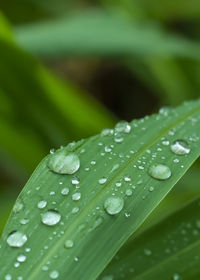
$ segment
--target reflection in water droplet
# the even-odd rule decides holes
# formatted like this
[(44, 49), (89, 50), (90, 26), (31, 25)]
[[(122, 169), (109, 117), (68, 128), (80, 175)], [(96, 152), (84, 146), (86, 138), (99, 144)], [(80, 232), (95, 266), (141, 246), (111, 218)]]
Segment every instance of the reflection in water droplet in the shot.
[(178, 155), (182, 155), (189, 154), (190, 152), (190, 148), (188, 146), (187, 142), (183, 140), (176, 140), (171, 146), (171, 151), (176, 154)]
[(77, 154), (71, 152), (67, 152), (67, 151), (63, 149), (58, 151), (54, 154), (50, 155), (49, 159), (48, 164), (49, 169), (54, 172), (60, 174), (73, 174), (78, 170), (80, 166), (80, 162), (79, 158)]
[(57, 279), (59, 276), (59, 274), (57, 270), (55, 270), (51, 272), (50, 273), (49, 275), (51, 279)]
[(49, 226), (53, 226), (57, 224), (60, 221), (61, 217), (61, 216), (57, 211), (53, 210), (50, 210), (46, 212), (41, 215), (42, 217), (42, 223)]
[(40, 200), (42, 201), (39, 201), (37, 205), (39, 209), (42, 209), (46, 207), (47, 203), (45, 200)]
[(67, 248), (71, 248), (75, 245), (74, 244), (72, 240), (66, 240), (64, 245), (66, 249)]
[(23, 233), (18, 231), (14, 231), (16, 232), (12, 232), (9, 236), (8, 235), (7, 242), (9, 246), (18, 248), (23, 246), (27, 241), (27, 236)]
[(168, 166), (161, 164), (155, 164), (151, 166), (150, 166), (149, 170), (149, 174), (154, 178), (160, 180), (165, 180), (171, 177), (171, 171)]
[(107, 213), (111, 215), (113, 215), (117, 214), (122, 210), (124, 205), (124, 201), (123, 198), (117, 197), (110, 197), (106, 199), (104, 203), (104, 207)]

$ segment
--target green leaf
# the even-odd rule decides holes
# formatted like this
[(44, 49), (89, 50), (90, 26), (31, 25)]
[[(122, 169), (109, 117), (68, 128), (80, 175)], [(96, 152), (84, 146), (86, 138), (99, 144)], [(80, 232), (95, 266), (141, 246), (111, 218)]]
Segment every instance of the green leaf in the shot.
[(104, 276), (108, 275), (112, 275), (112, 279), (143, 280), (159, 279), (160, 278), (164, 280), (173, 279), (180, 279), (185, 280), (198, 279), (200, 275), (199, 261), (200, 243), (199, 237), (200, 233), (200, 197), (185, 206), (135, 238), (133, 238), (120, 250), (112, 261), (105, 270), (99, 279), (103, 279)]
[[(132, 122), (131, 127), (126, 123), (118, 124), (115, 129), (115, 135), (107, 136), (98, 135), (69, 145), (44, 159), (33, 174), (20, 195), (4, 231), (1, 242), (0, 279), (9, 273), (15, 278), (19, 276), (31, 280), (49, 279), (51, 273), (56, 270), (59, 274), (60, 279), (87, 280), (95, 279), (103, 270), (123, 244), (139, 227), (147, 217), (177, 182), (200, 154), (199, 146), (200, 138), (200, 100), (189, 102), (175, 109), (162, 109), (159, 114)], [(171, 151), (170, 145), (175, 141), (182, 139), (188, 143), (187, 154), (180, 155)], [(7, 244), (16, 245), (12, 235), (7, 239), (14, 230), (27, 235), (27, 243), (19, 248), (13, 248)], [(25, 262), (15, 268), (16, 258), (23, 253), (27, 258)], [(48, 203), (43, 209), (37, 208), (38, 202), (43, 200)], [(160, 164), (163, 171), (152, 169), (152, 165)], [(30, 221), (24, 225), (20, 224), (21, 219), (27, 219)], [(56, 169), (60, 173), (75, 173), (71, 175), (63, 175), (55, 173)], [(55, 222), (54, 227), (42, 223)], [(80, 169), (79, 162), (74, 154), (80, 158)], [(66, 196), (61, 193), (67, 194), (67, 187), (70, 193)], [(159, 180), (154, 177), (158, 177), (166, 180)], [(25, 241), (25, 237), (21, 241)]]
[(184, 57), (194, 58), (200, 59), (198, 44), (183, 38), (171, 35), (163, 31), (161, 27), (152, 24), (148, 22), (137, 22), (133, 23), (130, 21), (114, 15), (100, 11), (89, 12), (73, 15), (67, 18), (63, 18), (52, 21), (29, 25), (20, 26), (15, 29), (15, 33), (18, 43), (27, 50), (35, 54), (44, 56), (53, 55), (64, 55), (68, 56), (77, 55), (98, 56), (131, 55), (139, 55), (143, 56), (150, 55), (164, 56), (169, 54)]

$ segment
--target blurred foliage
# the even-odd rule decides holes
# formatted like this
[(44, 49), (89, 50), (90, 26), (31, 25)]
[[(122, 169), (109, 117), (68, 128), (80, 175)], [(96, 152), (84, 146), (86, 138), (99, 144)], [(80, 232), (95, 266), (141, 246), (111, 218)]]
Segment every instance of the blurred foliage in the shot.
[[(199, 97), (200, 87), (200, 34), (199, 30), (200, 2), (196, 0), (187, 1), (183, 0), (172, 1), (162, 0), (101, 0), (97, 1), (31, 0), (6, 1), (2, 0), (0, 4), (0, 125), (1, 132), (0, 143), (0, 186), (1, 210), (0, 231), (1, 231), (13, 202), (28, 177), (41, 159), (50, 149), (99, 132), (104, 127), (111, 127), (117, 119), (125, 119), (129, 120), (155, 112), (160, 106), (176, 105), (185, 100)], [(185, 176), (159, 208), (160, 216), (155, 211), (150, 221), (154, 221), (197, 194), (199, 185), (198, 181), (199, 161)]]

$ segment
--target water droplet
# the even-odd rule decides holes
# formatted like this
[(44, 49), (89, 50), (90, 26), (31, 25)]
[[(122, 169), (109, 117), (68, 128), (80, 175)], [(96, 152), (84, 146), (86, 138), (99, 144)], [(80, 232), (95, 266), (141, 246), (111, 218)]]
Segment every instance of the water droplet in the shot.
[(105, 276), (101, 279), (104, 280), (114, 280), (114, 277), (112, 275), (108, 275), (106, 276)]
[(100, 226), (103, 222), (104, 221), (103, 217), (100, 217), (100, 216), (96, 218), (93, 224), (89, 230), (87, 231), (89, 232), (93, 231), (95, 229)]
[(80, 181), (78, 177), (74, 177), (73, 179), (72, 177), (72, 183), (73, 185), (77, 185), (81, 182)]
[(173, 276), (173, 280), (180, 280), (180, 275), (177, 273), (176, 272)]
[(29, 223), (29, 219), (25, 218), (23, 218), (20, 220), (20, 224), (24, 225), (28, 223)]
[(114, 141), (117, 143), (122, 143), (124, 140), (124, 138), (122, 134), (120, 133), (116, 133), (114, 137)]
[(152, 165), (149, 169), (149, 174), (154, 178), (160, 180), (166, 180), (166, 179), (170, 178), (171, 175), (171, 171), (168, 166), (161, 164), (156, 164)]
[(38, 202), (37, 207), (40, 209), (42, 209), (46, 207), (47, 203), (45, 200), (42, 200)]
[(99, 179), (98, 183), (99, 181), (99, 184), (103, 184), (106, 183), (107, 179), (106, 177), (101, 177), (103, 178)]
[(71, 212), (73, 213), (71, 214), (75, 214), (78, 213), (80, 209), (78, 208), (80, 207), (74, 207)]
[(111, 215), (113, 215), (117, 214), (122, 210), (124, 205), (124, 201), (123, 198), (117, 197), (110, 197), (106, 199), (104, 203), (104, 207), (107, 213)]
[(80, 192), (76, 192), (78, 193), (74, 193), (72, 196), (72, 200), (74, 201), (76, 201), (80, 200), (81, 196), (81, 193)]
[(127, 189), (125, 193), (126, 193), (126, 196), (131, 196), (133, 192), (132, 191), (131, 189)]
[(70, 152), (65, 151), (67, 150), (62, 149), (51, 155), (50, 155), (49, 159), (48, 164), (49, 169), (54, 172), (60, 174), (73, 174), (78, 170), (80, 166), (80, 162), (79, 158), (77, 154)]
[(64, 245), (66, 249), (67, 248), (68, 250), (68, 248), (72, 248), (74, 246), (74, 242), (71, 240), (66, 240)]
[(26, 256), (22, 254), (17, 257), (18, 262), (25, 262), (26, 260)]
[(57, 211), (53, 210), (50, 210), (46, 212), (41, 215), (42, 217), (42, 223), (49, 226), (53, 226), (57, 224), (60, 221), (61, 217), (61, 216)]
[(104, 147), (106, 148), (104, 149), (106, 153), (107, 152), (108, 153), (112, 151), (112, 147), (109, 145)]
[(18, 248), (23, 246), (27, 241), (27, 236), (23, 233), (18, 231), (14, 231), (16, 232), (12, 232), (9, 236), (8, 235), (7, 242), (9, 246)]
[(56, 270), (55, 270), (51, 272), (50, 273), (49, 275), (51, 279), (57, 279), (59, 276), (59, 272)]
[(65, 196), (69, 194), (69, 188), (66, 187), (61, 190), (61, 194)]
[(117, 132), (128, 133), (131, 131), (131, 127), (129, 123), (125, 121), (120, 121), (122, 122), (117, 123), (115, 127), (115, 131)]
[(76, 262), (78, 262), (79, 258), (78, 260), (78, 257), (75, 257), (74, 260)]
[(145, 250), (144, 248), (144, 253), (146, 256), (150, 256), (152, 253), (152, 251), (151, 250), (146, 248)]
[(112, 129), (105, 128), (107, 129), (103, 129), (101, 132), (101, 136), (112, 136), (114, 132), (114, 130)]
[(5, 280), (12, 280), (12, 276), (10, 274), (6, 274), (8, 275), (5, 275)]
[(176, 154), (181, 155), (189, 154), (190, 152), (190, 148), (188, 146), (187, 142), (183, 140), (176, 140), (171, 146), (171, 151)]
[(18, 202), (16, 202), (13, 208), (13, 211), (16, 213), (20, 212), (23, 208), (24, 206), (22, 203)]

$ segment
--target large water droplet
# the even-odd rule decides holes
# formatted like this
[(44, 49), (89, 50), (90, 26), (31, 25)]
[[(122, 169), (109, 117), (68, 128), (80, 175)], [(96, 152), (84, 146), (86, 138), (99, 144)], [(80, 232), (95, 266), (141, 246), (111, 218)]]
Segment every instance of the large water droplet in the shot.
[(124, 201), (123, 198), (117, 197), (110, 197), (106, 199), (104, 203), (104, 207), (107, 213), (111, 215), (113, 215), (117, 214), (122, 210), (124, 205)]
[(48, 166), (50, 170), (56, 173), (63, 174), (73, 174), (78, 170), (80, 166), (80, 162), (79, 158), (77, 154), (71, 152), (67, 152), (67, 151), (63, 149), (58, 151), (54, 154), (50, 155), (48, 163)]
[(46, 212), (41, 215), (42, 217), (42, 223), (49, 226), (53, 226), (57, 224), (60, 221), (61, 217), (61, 216), (57, 211), (53, 210), (50, 210)]
[(8, 235), (7, 242), (9, 246), (18, 248), (23, 246), (26, 242), (27, 240), (27, 236), (23, 233), (18, 231), (14, 231), (16, 232), (12, 232), (9, 236)]
[(50, 273), (49, 275), (51, 279), (57, 279), (59, 276), (59, 272), (56, 270), (55, 270), (51, 272)]
[(188, 146), (187, 142), (183, 140), (176, 140), (171, 146), (171, 151), (176, 154), (181, 155), (189, 154), (190, 152), (190, 148)]
[(161, 164), (156, 164), (152, 165), (149, 169), (149, 174), (154, 178), (160, 180), (165, 180), (169, 178), (170, 178), (171, 174), (171, 171), (169, 167), (165, 165)]

